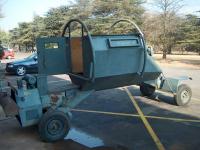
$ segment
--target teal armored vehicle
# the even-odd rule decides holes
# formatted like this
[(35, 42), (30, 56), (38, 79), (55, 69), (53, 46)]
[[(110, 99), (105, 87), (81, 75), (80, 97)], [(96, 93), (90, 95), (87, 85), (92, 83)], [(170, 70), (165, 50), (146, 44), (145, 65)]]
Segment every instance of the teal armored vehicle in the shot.
[[(86, 25), (81, 20), (73, 19), (67, 22), (60, 37), (55, 37), (41, 38), (37, 39), (38, 66), (39, 70), (37, 77), (29, 75), (24, 76), (22, 79), (17, 81), (17, 88), (11, 86), (11, 97), (16, 105), (17, 109), (16, 115), (22, 127), (30, 126), (35, 124), (39, 124), (39, 132), (42, 139), (49, 142), (61, 139), (67, 134), (70, 128), (70, 120), (71, 116), (70, 109), (73, 108), (95, 91), (133, 85), (139, 85), (143, 95), (150, 96), (158, 89), (174, 94), (175, 100), (178, 105), (184, 105), (188, 104), (191, 98), (191, 89), (186, 85), (179, 82), (183, 79), (169, 78), (165, 78), (160, 67), (155, 62), (146, 46), (143, 34), (139, 28), (134, 22), (127, 20), (120, 20), (114, 23), (111, 29), (120, 22), (126, 22), (136, 30), (136, 32), (131, 34), (119, 34), (115, 35), (111, 34), (103, 35), (91, 35)], [(49, 91), (47, 81), (47, 77), (50, 75), (57, 75), (60, 74), (68, 74), (72, 82), (59, 91)], [(73, 37), (71, 33), (72, 31), (72, 23), (76, 23), (80, 24), (82, 33), (80, 37)], [(23, 81), (26, 81), (26, 87), (23, 86)], [(7, 102), (5, 99), (3, 103)]]

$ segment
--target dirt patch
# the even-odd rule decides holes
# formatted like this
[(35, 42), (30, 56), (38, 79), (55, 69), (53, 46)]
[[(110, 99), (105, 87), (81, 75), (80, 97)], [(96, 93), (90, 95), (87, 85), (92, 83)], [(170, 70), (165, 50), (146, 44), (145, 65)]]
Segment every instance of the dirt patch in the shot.
[(155, 61), (161, 66), (171, 67), (184, 68), (196, 69), (200, 69), (200, 65), (189, 64), (179, 61), (164, 60), (159, 60), (161, 61), (157, 60)]
[(198, 55), (168, 55), (166, 60), (164, 60), (162, 59), (162, 55), (160, 54), (156, 54), (153, 56), (158, 64), (162, 66), (176, 67), (181, 68), (179, 67), (183, 68), (198, 69), (200, 69), (200, 56)]

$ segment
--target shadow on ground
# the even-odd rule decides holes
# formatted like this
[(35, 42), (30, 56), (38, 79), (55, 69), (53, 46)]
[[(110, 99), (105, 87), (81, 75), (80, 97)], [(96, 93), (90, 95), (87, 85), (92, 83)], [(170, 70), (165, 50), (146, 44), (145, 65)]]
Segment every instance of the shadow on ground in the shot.
[[(37, 132), (37, 126), (25, 128), (21, 128), (15, 119), (6, 120), (0, 122), (0, 144), (2, 150), (17, 150), (26, 149), (33, 150), (37, 149), (44, 150), (70, 150), (70, 148), (74, 150), (78, 149), (85, 150), (89, 149), (96, 150), (111, 150), (109, 149), (124, 150), (128, 149), (131, 150), (153, 150), (157, 149), (155, 144), (145, 127), (139, 116), (124, 116), (82, 112), (72, 112), (73, 116), (72, 121), (72, 127), (77, 129), (83, 132), (103, 140), (103, 145), (99, 145), (91, 147), (81, 142), (85, 140), (91, 141), (91, 138), (83, 139), (77, 138), (75, 134), (71, 139), (69, 139), (53, 143), (45, 143), (41, 141)], [(153, 129), (160, 139), (166, 149), (173, 150), (197, 150), (200, 146), (200, 123), (196, 122), (164, 120), (155, 119), (151, 118), (147, 118)], [(134, 114), (138, 115), (138, 114), (132, 103), (126, 93), (123, 89), (111, 89), (109, 90), (98, 91), (94, 93), (76, 107), (76, 108), (80, 109), (101, 111)], [(144, 115), (149, 115), (167, 117), (173, 117), (178, 118), (199, 120), (200, 118), (188, 113), (188, 107), (182, 107), (174, 106), (173, 98), (169, 95), (165, 95), (161, 93), (150, 98), (151, 99), (142, 97), (138, 89), (133, 87), (128, 87), (142, 111), (143, 111)], [(53, 84), (54, 88), (57, 88), (54, 86), (64, 86), (65, 82), (57, 85)], [(179, 109), (183, 112), (181, 113), (174, 111)], [(194, 109), (194, 114), (196, 113)]]

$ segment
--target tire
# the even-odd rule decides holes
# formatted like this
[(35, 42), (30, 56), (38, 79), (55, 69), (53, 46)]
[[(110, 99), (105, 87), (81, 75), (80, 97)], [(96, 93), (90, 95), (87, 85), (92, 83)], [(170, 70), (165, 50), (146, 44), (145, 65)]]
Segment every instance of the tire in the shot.
[(18, 66), (16, 70), (16, 74), (19, 76), (22, 76), (26, 74), (26, 68), (23, 66)]
[(70, 129), (69, 118), (66, 114), (60, 111), (54, 110), (49, 110), (51, 111), (47, 111), (42, 117), (39, 123), (38, 129), (39, 127), (39, 133), (42, 140), (46, 142), (52, 142), (56, 141), (61, 140), (67, 135)]
[(188, 104), (191, 100), (192, 94), (191, 88), (187, 85), (185, 84), (183, 84), (179, 86), (178, 89), (178, 90), (175, 97), (175, 101), (178, 106), (184, 106)]
[(156, 89), (154, 86), (144, 83), (140, 84), (140, 90), (143, 96), (148, 96), (148, 97), (153, 95)]

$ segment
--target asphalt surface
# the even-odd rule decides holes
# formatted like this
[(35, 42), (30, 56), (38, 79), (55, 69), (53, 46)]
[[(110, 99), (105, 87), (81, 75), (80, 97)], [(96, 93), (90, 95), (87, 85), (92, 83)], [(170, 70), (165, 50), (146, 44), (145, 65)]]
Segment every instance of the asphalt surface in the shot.
[[(0, 123), (0, 149), (4, 150), (38, 149), (43, 150), (50, 149), (55, 150), (59, 149), (68, 150), (71, 144), (72, 146), (74, 142), (78, 142), (75, 145), (76, 149), (80, 148), (84, 149), (101, 146), (118, 147), (115, 149), (144, 150), (152, 150), (159, 149), (156, 142), (153, 140), (152, 136), (148, 131), (137, 110), (123, 88), (118, 88), (116, 89), (105, 90), (96, 92), (90, 96), (76, 107), (72, 112), (73, 116), (72, 121), (72, 129), (69, 135), (62, 141), (54, 143), (45, 143), (41, 141), (37, 132), (37, 126), (25, 128), (21, 128), (15, 119), (1, 120)], [(191, 102), (187, 107), (181, 107), (175, 106), (172, 95), (161, 92), (156, 92), (155, 95), (150, 98), (142, 97), (137, 86), (130, 86), (128, 88), (148, 122), (165, 149), (170, 150), (198, 150), (200, 146), (200, 110), (199, 112), (200, 104), (200, 95), (199, 91), (200, 87), (200, 75), (199, 77), (200, 70), (194, 69), (174, 68), (162, 67), (167, 76), (180, 76), (184, 75), (191, 76), (194, 80), (186, 82), (191, 86), (193, 93), (193, 97)], [(50, 88), (55, 89), (66, 84), (67, 77), (65, 74), (60, 76), (52, 76), (48, 79)], [(12, 76), (8, 75), (6, 79), (15, 84), (16, 76)], [(4, 116), (1, 112), (0, 119), (4, 119)], [(107, 150), (109, 148), (103, 148)]]

